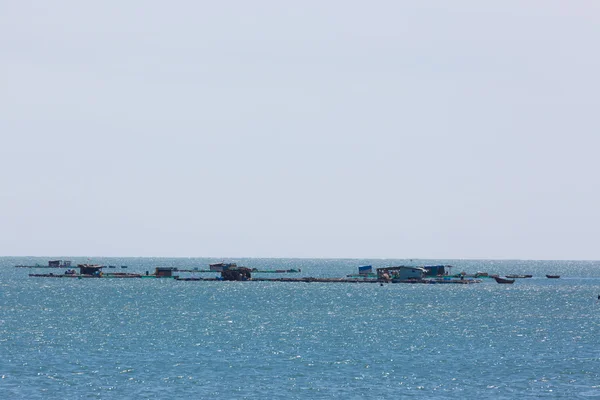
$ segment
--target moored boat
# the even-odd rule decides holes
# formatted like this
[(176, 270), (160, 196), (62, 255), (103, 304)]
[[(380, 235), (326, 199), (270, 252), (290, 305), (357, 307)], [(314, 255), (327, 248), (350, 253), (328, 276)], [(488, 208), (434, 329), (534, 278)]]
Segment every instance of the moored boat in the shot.
[(495, 279), (497, 283), (502, 284), (513, 284), (515, 280), (513, 279), (508, 279), (496, 276), (496, 277), (493, 278)]
[(513, 274), (509, 275), (506, 275), (506, 278), (514, 279), (517, 278), (532, 278), (532, 275), (522, 275)]

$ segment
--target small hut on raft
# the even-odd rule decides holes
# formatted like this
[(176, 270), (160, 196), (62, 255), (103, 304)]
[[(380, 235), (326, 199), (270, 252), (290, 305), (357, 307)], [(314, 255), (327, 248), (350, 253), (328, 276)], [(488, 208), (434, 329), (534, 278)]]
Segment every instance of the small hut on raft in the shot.
[(251, 269), (244, 267), (235, 267), (227, 269), (221, 271), (221, 278), (226, 281), (242, 281), (251, 279)]
[(394, 266), (392, 267), (377, 268), (377, 275), (378, 279), (386, 281), (402, 281), (417, 280), (421, 280), (426, 272), (424, 268), (408, 266)]
[(89, 275), (100, 276), (102, 271), (103, 266), (98, 265), (84, 264), (80, 264), (76, 267), (78, 267), (80, 271), (80, 275)]
[(178, 268), (170, 267), (156, 267), (155, 269), (155, 273), (154, 275), (158, 278), (169, 278), (174, 277), (173, 272), (178, 270), (176, 269)]

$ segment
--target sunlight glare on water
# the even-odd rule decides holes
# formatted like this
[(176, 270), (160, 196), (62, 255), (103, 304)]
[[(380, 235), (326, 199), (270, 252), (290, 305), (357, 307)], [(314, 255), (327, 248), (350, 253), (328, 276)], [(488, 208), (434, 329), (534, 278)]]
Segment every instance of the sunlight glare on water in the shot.
[[(514, 285), (499, 285), (489, 278), (476, 285), (442, 285), (246, 282), (185, 282), (168, 279), (59, 279), (27, 277), (32, 270), (13, 267), (17, 264), (44, 263), (42, 259), (0, 258), (0, 398), (184, 398), (188, 397), (239, 398), (386, 398), (402, 396), (421, 396), (431, 398), (489, 398), (542, 397), (587, 398), (600, 396), (600, 353), (598, 348), (600, 305), (600, 262), (537, 261), (475, 261), (441, 260), (445, 264), (457, 265), (454, 272), (532, 273), (534, 278), (518, 280)], [(375, 267), (411, 262), (407, 260), (246, 260), (237, 260), (240, 264), (265, 269), (302, 268), (301, 276), (341, 277), (356, 272), (359, 265), (371, 264)], [(128, 272), (152, 271), (155, 265), (205, 268), (210, 259), (134, 259), (94, 259), (101, 264), (128, 265)], [(440, 260), (413, 260), (413, 265), (434, 264)], [(562, 275), (558, 281), (544, 278), (547, 273)]]

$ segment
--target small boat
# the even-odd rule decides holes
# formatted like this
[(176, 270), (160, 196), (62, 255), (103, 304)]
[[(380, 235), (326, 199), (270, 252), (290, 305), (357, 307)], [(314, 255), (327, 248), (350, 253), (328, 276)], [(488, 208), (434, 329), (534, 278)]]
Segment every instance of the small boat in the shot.
[(532, 278), (532, 275), (518, 275), (515, 274), (511, 275), (506, 275), (506, 277), (511, 279), (520, 278)]
[(513, 284), (515, 280), (513, 279), (509, 279), (498, 277), (494, 277), (497, 283), (502, 284)]
[(560, 275), (546, 275), (546, 277), (552, 279), (556, 279), (560, 278)]

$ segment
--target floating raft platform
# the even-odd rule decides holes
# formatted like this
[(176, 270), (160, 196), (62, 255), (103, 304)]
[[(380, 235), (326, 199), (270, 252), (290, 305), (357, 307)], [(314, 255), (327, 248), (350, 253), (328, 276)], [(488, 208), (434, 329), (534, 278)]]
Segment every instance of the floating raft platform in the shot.
[(35, 277), (58, 278), (140, 278), (143, 276), (140, 274), (136, 274), (114, 273), (116, 274), (107, 273), (100, 275), (78, 274), (56, 274), (50, 273), (48, 274), (29, 274), (30, 277)]
[[(310, 283), (369, 283), (373, 284), (396, 283), (421, 284), (469, 284), (480, 283), (482, 280), (468, 279), (425, 279), (419, 280), (415, 279), (405, 280), (386, 280), (358, 278), (326, 278), (304, 277), (302, 278), (254, 278), (237, 281), (254, 282), (275, 282)], [(224, 281), (224, 279), (212, 277), (211, 278), (193, 277), (167, 276), (148, 275), (119, 273), (107, 273), (100, 275), (62, 274), (56, 274), (50, 273), (48, 274), (29, 274), (30, 277), (55, 278), (65, 278), (80, 279), (84, 278), (107, 279), (147, 279), (151, 278), (160, 279), (173, 279), (179, 281)]]
[(351, 278), (376, 278), (378, 274), (374, 273), (369, 273), (367, 274), (350, 274), (346, 275), (346, 277)]
[(141, 278), (142, 276), (141, 274), (129, 273), (103, 273), (101, 277), (102, 278)]
[[(277, 270), (264, 270), (252, 269), (251, 272), (254, 273), (298, 273), (302, 271), (299, 269)], [(178, 272), (201, 273), (211, 273), (220, 272), (220, 271), (201, 269), (175, 269), (174, 271)]]
[(37, 277), (56, 278), (101, 278), (101, 276), (93, 275), (68, 274), (54, 274), (51, 273), (47, 274), (29, 274), (30, 277)]
[[(304, 283), (370, 283), (374, 284), (395, 283), (424, 284), (468, 284), (481, 283), (481, 280), (467, 279), (463, 280), (453, 279), (446, 279), (442, 280), (436, 279), (408, 280), (393, 280), (389, 281), (376, 279), (354, 278), (326, 278), (304, 277), (302, 278), (253, 278), (242, 281), (263, 282), (281, 282)], [(221, 281), (224, 279), (216, 278), (210, 278), (188, 277), (184, 278), (180, 277), (175, 277), (176, 280), (181, 281)]]

